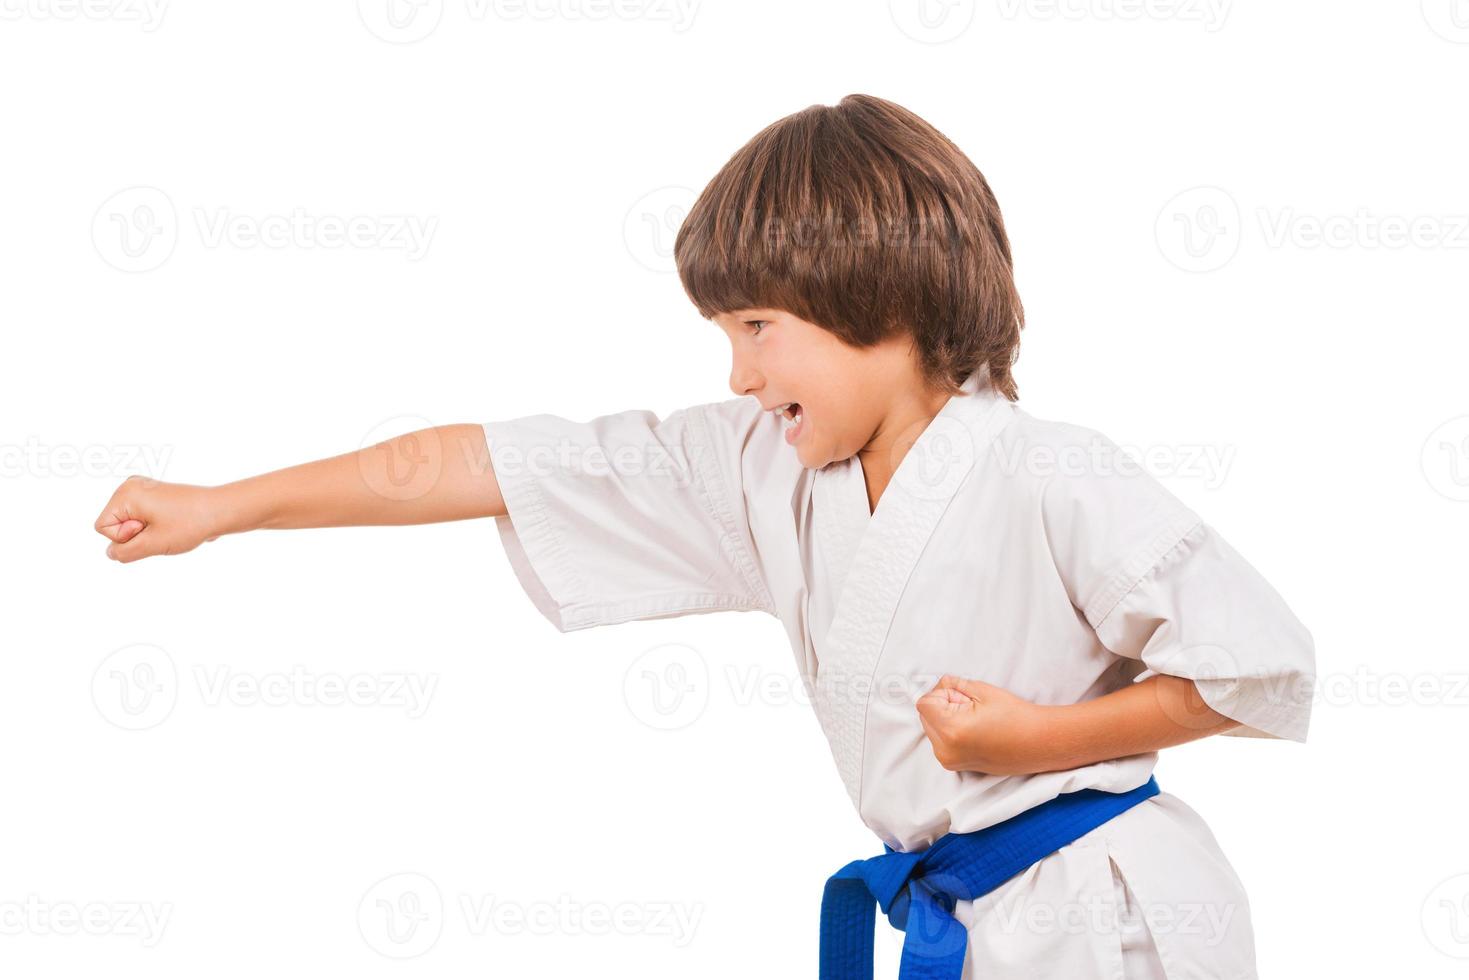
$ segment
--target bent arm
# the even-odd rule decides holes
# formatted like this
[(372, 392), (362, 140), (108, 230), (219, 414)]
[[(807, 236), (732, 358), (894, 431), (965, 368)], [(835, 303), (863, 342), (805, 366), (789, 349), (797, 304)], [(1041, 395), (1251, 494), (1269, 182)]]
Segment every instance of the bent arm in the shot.
[(192, 486), (131, 477), (116, 490), (93, 526), (110, 541), (107, 556), (124, 563), (155, 555), (184, 553), (220, 535), (254, 530), (375, 525), (407, 525), (506, 515), (507, 511), (481, 425), (465, 423), (414, 431), (351, 453), (311, 462), (215, 487)]
[(1073, 769), (1112, 759), (1152, 752), (1238, 727), (1238, 722), (1217, 712), (1204, 702), (1193, 680), (1160, 674), (1091, 700), (1069, 705), (1038, 705), (1003, 689), (980, 681), (947, 675), (917, 703), (919, 717), (939, 762), (947, 769), (1005, 775), (1029, 774)]
[(1046, 768), (1039, 771), (1072, 769), (1102, 761), (1161, 750), (1237, 727), (1239, 723), (1206, 705), (1191, 679), (1167, 675), (1156, 675), (1097, 698), (1076, 704), (1042, 707), (1043, 743), (1048, 746), (1043, 759)]

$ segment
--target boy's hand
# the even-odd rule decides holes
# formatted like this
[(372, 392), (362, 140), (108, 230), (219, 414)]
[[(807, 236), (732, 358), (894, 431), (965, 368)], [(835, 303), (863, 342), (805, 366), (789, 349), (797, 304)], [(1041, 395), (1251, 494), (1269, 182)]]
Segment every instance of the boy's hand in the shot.
[(1027, 774), (1047, 770), (1042, 715), (1045, 709), (1000, 688), (978, 681), (945, 675), (932, 690), (918, 699), (917, 710), (936, 757), (944, 768), (953, 771), (973, 771), (1001, 775)]
[(95, 529), (110, 540), (106, 553), (109, 558), (125, 563), (149, 556), (181, 554), (192, 550), (205, 541), (212, 540), (219, 534), (216, 510), (210, 488), (162, 482), (133, 475), (118, 487), (94, 524)]

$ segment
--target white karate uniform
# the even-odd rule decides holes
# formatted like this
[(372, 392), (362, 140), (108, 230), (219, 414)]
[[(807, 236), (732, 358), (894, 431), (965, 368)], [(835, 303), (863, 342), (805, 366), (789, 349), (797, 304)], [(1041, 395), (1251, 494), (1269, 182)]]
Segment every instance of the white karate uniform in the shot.
[[(1193, 678), (1209, 706), (1244, 725), (1235, 734), (1305, 740), (1314, 672), (1312, 638), (1268, 582), (1198, 516), (1093, 430), (1035, 418), (991, 389), (980, 371), (941, 410), (906, 455), (870, 515), (862, 466), (856, 458), (808, 471), (784, 440), (782, 423), (749, 397), (686, 408), (662, 418), (634, 410), (579, 423), (544, 414), (484, 426), (509, 515), (496, 520), (512, 568), (535, 605), (562, 632), (633, 620), (726, 610), (761, 610), (783, 622), (845, 787), (865, 824), (895, 850), (920, 849), (947, 833), (979, 830), (1074, 789), (1128, 790), (1147, 781), (1157, 757), (1150, 753), (1059, 772), (1014, 777), (947, 771), (936, 761), (914, 704), (945, 673), (984, 680), (1037, 703), (1064, 704), (1094, 698), (1155, 672)], [(1230, 980), (1255, 976), (1253, 941), (1245, 891), (1201, 818), (1166, 791), (1091, 832), (953, 914), (970, 930), (964, 977), (1152, 978)]]

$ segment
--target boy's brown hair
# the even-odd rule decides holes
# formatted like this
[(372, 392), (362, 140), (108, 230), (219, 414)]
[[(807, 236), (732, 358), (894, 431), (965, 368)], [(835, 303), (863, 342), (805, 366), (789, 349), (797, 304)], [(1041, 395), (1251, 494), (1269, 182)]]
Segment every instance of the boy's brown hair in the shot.
[(825, 328), (853, 347), (867, 347), (894, 335), (913, 336), (927, 384), (952, 395), (972, 372), (988, 364), (990, 383), (1011, 401), (1019, 397), (1011, 369), (1017, 355), (1024, 313), (1013, 279), (1011, 252), (998, 204), (983, 175), (959, 148), (916, 114), (881, 98), (853, 93), (834, 106), (815, 105), (774, 122), (733, 155), (701, 194), (676, 235), (675, 257), (683, 287), (703, 317), (746, 308), (779, 308)]

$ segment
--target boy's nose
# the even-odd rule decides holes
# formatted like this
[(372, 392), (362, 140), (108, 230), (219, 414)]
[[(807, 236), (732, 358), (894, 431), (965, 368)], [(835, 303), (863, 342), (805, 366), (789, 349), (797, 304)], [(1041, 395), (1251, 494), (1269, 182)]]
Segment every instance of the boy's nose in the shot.
[(755, 393), (761, 386), (761, 379), (755, 372), (743, 369), (737, 363), (731, 371), (729, 382), (730, 389), (736, 396), (743, 396)]

